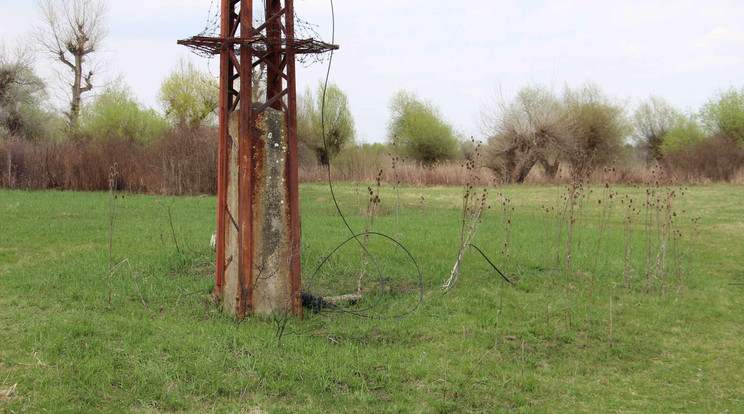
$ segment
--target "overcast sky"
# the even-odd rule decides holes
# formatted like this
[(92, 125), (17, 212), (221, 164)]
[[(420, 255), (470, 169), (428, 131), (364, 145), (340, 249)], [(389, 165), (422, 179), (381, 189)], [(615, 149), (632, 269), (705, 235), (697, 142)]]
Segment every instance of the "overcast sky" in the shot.
[[(718, 90), (730, 87), (744, 88), (744, 0), (723, 0), (627, 1), (567, 0), (486, 1), (404, 0), (335, 0), (335, 43), (341, 46), (333, 58), (331, 80), (347, 93), (356, 123), (358, 139), (363, 142), (383, 142), (389, 117), (388, 102), (399, 89), (407, 89), (434, 103), (454, 126), (466, 136), (476, 135), (481, 110), (499, 89), (508, 99), (526, 84), (542, 84), (560, 92), (566, 84), (574, 87), (592, 81), (632, 112), (638, 102), (655, 93), (680, 109), (696, 110)], [(109, 0), (108, 22), (110, 29), (103, 52), (109, 80), (120, 75), (144, 104), (157, 108), (156, 95), (160, 84), (181, 58), (191, 58), (217, 76), (219, 63), (195, 56), (175, 41), (201, 32), (220, 0)], [(38, 23), (34, 0), (0, 0), (0, 37), (7, 50), (28, 37), (31, 26)], [(298, 18), (318, 25), (317, 30), (322, 40), (331, 41), (330, 0), (294, 0)], [(314, 87), (325, 74), (326, 65), (317, 64), (297, 69), (298, 93), (308, 86)], [(39, 58), (40, 73), (50, 63)]]

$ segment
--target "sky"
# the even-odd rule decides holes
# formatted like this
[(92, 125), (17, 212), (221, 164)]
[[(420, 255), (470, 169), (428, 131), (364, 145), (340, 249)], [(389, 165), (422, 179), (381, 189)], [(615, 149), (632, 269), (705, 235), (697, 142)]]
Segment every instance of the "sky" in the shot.
[[(333, 55), (330, 79), (347, 94), (356, 125), (358, 142), (385, 142), (390, 113), (388, 104), (395, 92), (405, 89), (432, 103), (463, 136), (483, 139), (478, 125), (482, 114), (498, 95), (509, 101), (523, 86), (542, 85), (560, 93), (566, 85), (575, 88), (592, 81), (631, 114), (637, 105), (652, 94), (665, 99), (680, 110), (696, 111), (719, 90), (744, 87), (744, 1), (738, 0), (612, 1), (582, 0), (462, 1), (442, 0), (334, 0), (335, 34), (332, 25), (330, 0), (294, 0), (297, 17), (313, 24), (321, 39), (341, 46)], [(218, 61), (196, 56), (175, 41), (200, 33), (220, 0), (109, 0), (109, 33), (100, 56), (106, 69), (100, 80), (121, 79), (143, 104), (158, 109), (157, 94), (160, 84), (182, 59), (190, 59), (217, 77)], [(31, 27), (39, 24), (34, 0), (0, 0), (0, 40), (7, 50), (30, 39)], [(325, 76), (328, 61), (297, 67), (298, 94), (308, 87), (314, 88)], [(37, 63), (39, 73), (48, 73), (50, 62), (39, 56)]]

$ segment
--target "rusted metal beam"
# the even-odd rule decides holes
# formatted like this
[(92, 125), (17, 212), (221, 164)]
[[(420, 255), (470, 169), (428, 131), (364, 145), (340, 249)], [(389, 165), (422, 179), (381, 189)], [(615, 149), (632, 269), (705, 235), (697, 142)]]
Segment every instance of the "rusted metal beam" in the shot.
[[(287, 122), (287, 148), (288, 155), (286, 180), (288, 187), (290, 209), (289, 213), (290, 233), (290, 271), (292, 295), (292, 308), (297, 316), (302, 309), (301, 302), (300, 232), (300, 227), (298, 177), (297, 128), (295, 61), (295, 51), (288, 46), (284, 59), (286, 64), (287, 86), (288, 91), (286, 116)], [(285, 20), (286, 36), (287, 42), (294, 41), (295, 35), (293, 0), (286, 0), (286, 15), (290, 17)]]
[[(253, 192), (253, 181), (252, 176), (255, 159), (252, 152), (253, 141), (252, 120), (252, 48), (243, 43), (239, 47), (240, 57), (240, 65), (238, 69), (241, 78), (239, 94), (240, 104), (238, 111), (238, 196), (239, 211), (238, 215), (239, 231), (238, 239), (239, 259), (239, 300), (237, 306), (237, 313), (240, 318), (245, 317), (247, 309), (251, 308), (253, 288), (253, 233), (252, 225), (253, 201), (250, 196)], [(253, 36), (252, 20), (253, 22), (252, 0), (241, 0), (240, 21), (240, 38), (245, 41)]]
[[(266, 85), (266, 102), (271, 101), (275, 97), (280, 95), (283, 89), (282, 84), (280, 65), (282, 57), (281, 46), (282, 31), (278, 19), (271, 17), (278, 15), (282, 9), (279, 0), (267, 0), (265, 10), (266, 24), (265, 22), (267, 40), (266, 45), (266, 55), (263, 60), (267, 63)], [(276, 110), (282, 109), (277, 101), (270, 103), (270, 107)], [(293, 15), (290, 20), (294, 19)]]
[(275, 23), (281, 19), (285, 14), (285, 9), (282, 9), (277, 12), (275, 11), (276, 7), (272, 5), (267, 4), (266, 11), (267, 18), (265, 22), (255, 29), (256, 32), (260, 32), (267, 28), (268, 25)]
[[(226, 146), (229, 129), (229, 90), (232, 89), (231, 65), (230, 54), (226, 51), (222, 51), (220, 58), (220, 80), (219, 113), (218, 156), (217, 200), (218, 204), (217, 211), (216, 263), (215, 292), (217, 296), (221, 296), (224, 284), (225, 266), (225, 223), (226, 209), (227, 169)], [(221, 37), (228, 37), (230, 30), (230, 0), (222, 0), (221, 9)]]

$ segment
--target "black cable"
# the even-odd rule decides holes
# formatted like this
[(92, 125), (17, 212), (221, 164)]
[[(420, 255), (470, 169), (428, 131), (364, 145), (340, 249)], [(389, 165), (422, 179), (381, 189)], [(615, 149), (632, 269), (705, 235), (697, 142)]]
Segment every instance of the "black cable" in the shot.
[(476, 245), (469, 243), (464, 246), (467, 247), (472, 247), (476, 249), (483, 257), (499, 274), (504, 280), (513, 285), (515, 284), (509, 280), (492, 262), (481, 250), (481, 249), (476, 246)]
[[(406, 312), (396, 315), (385, 317), (372, 317), (361, 313), (372, 309), (378, 305), (381, 299), (382, 294), (375, 303), (366, 308), (353, 311), (345, 310), (324, 304), (324, 308), (329, 308), (335, 312), (342, 313), (347, 313), (373, 319), (382, 319), (395, 318), (405, 316), (415, 311), (419, 306), (423, 300), (423, 278), (419, 267), (414, 257), (407, 248), (398, 241), (391, 237), (385, 234), (377, 232), (368, 232), (353, 234), (343, 242), (333, 249), (330, 254), (326, 256), (316, 269), (311, 278), (310, 283), (311, 285), (314, 278), (329, 259), (340, 249), (350, 241), (366, 235), (377, 236), (385, 238), (389, 240), (398, 246), (408, 255), (417, 271), (419, 279), (419, 297), (417, 302), (414, 307)], [(381, 269), (375, 264), (381, 276)], [(313, 298), (319, 298), (314, 295)]]
[[(351, 240), (355, 240), (360, 246), (365, 254), (369, 256), (378, 272), (380, 283), (380, 290), (381, 294), (375, 302), (366, 308), (354, 311), (334, 309), (335, 312), (348, 313), (368, 318), (371, 316), (360, 314), (375, 308), (381, 302), (384, 291), (384, 277), (375, 257), (369, 251), (359, 237), (365, 235), (375, 235), (389, 239), (402, 248), (411, 259), (417, 271), (419, 277), (420, 287), (419, 298), (415, 306), (411, 310), (393, 317), (400, 317), (411, 313), (417, 309), (423, 299), (423, 281), (420, 269), (415, 259), (408, 249), (395, 239), (382, 233), (372, 232), (355, 233), (351, 227), (341, 209), (336, 197), (331, 174), (331, 165), (329, 156), (327, 167), (329, 189), (336, 209), (344, 224), (348, 230), (351, 236), (333, 250), (321, 263), (312, 275), (308, 284), (308, 289), (311, 285), (315, 277), (324, 264), (343, 246)], [(321, 102), (321, 129), (325, 154), (329, 154), (329, 150), (325, 130), (325, 114), (326, 93), (328, 86), (333, 59), (334, 51), (331, 49), (325, 78)], [(329, 0), (331, 9), (332, 25), (331, 44), (335, 44), (335, 12), (333, 0)]]

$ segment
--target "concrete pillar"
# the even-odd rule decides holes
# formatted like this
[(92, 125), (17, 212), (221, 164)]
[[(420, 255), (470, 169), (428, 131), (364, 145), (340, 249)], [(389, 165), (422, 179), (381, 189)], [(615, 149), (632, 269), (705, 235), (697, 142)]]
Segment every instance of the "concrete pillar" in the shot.
[[(292, 256), (291, 244), (287, 133), (283, 112), (269, 108), (254, 117), (252, 134), (241, 134), (238, 125), (233, 130), (236, 136), (249, 136), (251, 141), (242, 143), (234, 138), (227, 149), (229, 162), (227, 186), (227, 211), (234, 213), (226, 216), (225, 255), (226, 259), (225, 282), (222, 298), (224, 308), (237, 315), (252, 312), (258, 315), (283, 315), (298, 302), (293, 296), (299, 287), (293, 289), (290, 268)], [(241, 167), (250, 169), (241, 181)], [(249, 162), (251, 166), (240, 166), (241, 161)], [(246, 217), (233, 217), (236, 212)], [(241, 149), (240, 144), (251, 147)]]

